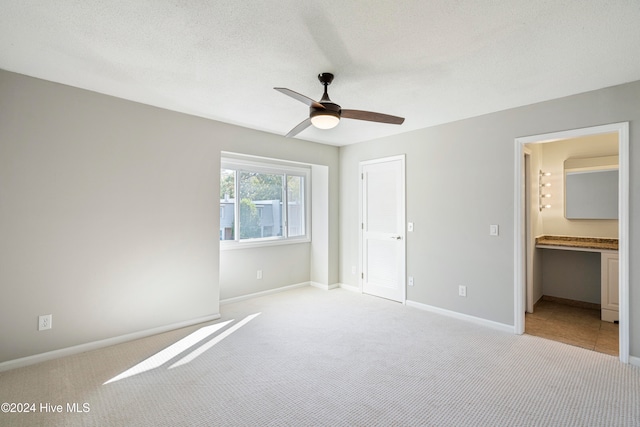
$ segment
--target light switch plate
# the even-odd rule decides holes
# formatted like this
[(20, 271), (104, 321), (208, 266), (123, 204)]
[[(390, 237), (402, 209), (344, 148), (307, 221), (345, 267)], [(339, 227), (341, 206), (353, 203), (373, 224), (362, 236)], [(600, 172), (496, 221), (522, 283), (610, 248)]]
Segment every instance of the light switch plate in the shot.
[(498, 236), (499, 234), (499, 226), (494, 224), (493, 224), (491, 225), (490, 226), (490, 236)]
[(409, 232), (413, 232), (414, 228), (414, 224), (413, 222), (409, 222), (407, 228), (407, 229)]

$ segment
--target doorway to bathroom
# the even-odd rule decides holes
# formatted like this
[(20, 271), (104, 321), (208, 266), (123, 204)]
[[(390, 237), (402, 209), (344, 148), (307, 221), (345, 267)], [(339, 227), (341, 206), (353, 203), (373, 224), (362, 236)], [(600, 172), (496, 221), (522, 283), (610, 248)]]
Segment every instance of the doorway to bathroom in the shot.
[[(618, 356), (626, 364), (628, 356), (628, 123), (615, 124), (526, 137), (516, 139), (516, 199), (522, 202), (516, 204), (515, 327), (517, 333), (528, 333)], [(615, 159), (615, 187), (612, 191), (593, 183), (586, 186), (594, 191), (586, 199), (596, 200), (598, 206), (604, 205), (606, 200), (615, 205), (616, 218), (591, 213), (584, 217), (573, 213), (574, 197), (573, 180), (605, 176), (612, 166)], [(593, 170), (599, 173), (589, 174)]]

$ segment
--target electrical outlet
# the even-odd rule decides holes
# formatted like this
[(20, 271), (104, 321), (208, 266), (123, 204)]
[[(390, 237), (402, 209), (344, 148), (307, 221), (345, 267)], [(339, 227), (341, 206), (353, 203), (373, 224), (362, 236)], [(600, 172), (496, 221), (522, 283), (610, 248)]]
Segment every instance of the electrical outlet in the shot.
[(410, 286), (414, 286), (414, 280), (413, 276), (409, 276), (408, 281), (408, 285)]
[(257, 270), (257, 279), (261, 279), (263, 278), (263, 274), (262, 270)]
[(38, 329), (39, 331), (51, 329), (52, 327), (52, 315), (50, 314), (48, 315), (43, 315), (39, 316), (38, 321)]
[(464, 297), (468, 296), (467, 295), (467, 291), (466, 286), (460, 285), (459, 288), (459, 296)]
[(357, 274), (357, 270), (356, 266), (352, 266), (351, 271), (352, 275), (356, 275)]

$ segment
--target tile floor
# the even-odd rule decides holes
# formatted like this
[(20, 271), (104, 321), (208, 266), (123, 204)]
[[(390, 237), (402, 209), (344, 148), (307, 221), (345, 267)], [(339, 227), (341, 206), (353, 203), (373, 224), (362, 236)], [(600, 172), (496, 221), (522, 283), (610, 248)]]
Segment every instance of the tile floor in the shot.
[(553, 301), (541, 300), (534, 306), (534, 313), (526, 313), (525, 318), (525, 333), (608, 354), (618, 356), (619, 347), (618, 340), (618, 324), (600, 321), (600, 310), (571, 306)]

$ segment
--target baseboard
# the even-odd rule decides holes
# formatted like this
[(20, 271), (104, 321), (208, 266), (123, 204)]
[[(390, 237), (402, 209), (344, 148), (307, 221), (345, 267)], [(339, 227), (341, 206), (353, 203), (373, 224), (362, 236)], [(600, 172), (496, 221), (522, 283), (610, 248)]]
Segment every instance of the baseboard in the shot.
[(340, 283), (338, 284), (340, 288), (353, 292), (361, 293), (361, 290), (359, 286), (350, 285), (342, 283)]
[(311, 285), (311, 282), (303, 282), (297, 284), (285, 286), (267, 290), (249, 294), (224, 299), (220, 300), (220, 305), (223, 305), (242, 301), (254, 298), (273, 294), (293, 289), (307, 286)]
[(543, 295), (540, 300), (545, 301), (555, 302), (559, 304), (588, 309), (601, 310), (601, 304), (594, 303), (574, 300), (552, 296), (547, 295)]
[(417, 302), (409, 300), (407, 300), (405, 305), (412, 307), (438, 314), (466, 321), (487, 327), (505, 332), (515, 333), (514, 326), (501, 323), (469, 315), (464, 314)]
[(339, 284), (337, 283), (331, 285), (327, 285), (320, 283), (311, 281), (310, 283), (309, 281), (310, 286), (311, 286), (324, 290), (328, 290), (335, 289), (339, 287)]
[(215, 314), (159, 327), (136, 332), (106, 339), (87, 343), (25, 357), (0, 363), (0, 372), (31, 365), (42, 362), (106, 347), (174, 330), (219, 319), (221, 314)]
[(635, 366), (640, 367), (640, 357), (630, 356), (629, 357), (629, 362), (630, 364)]

